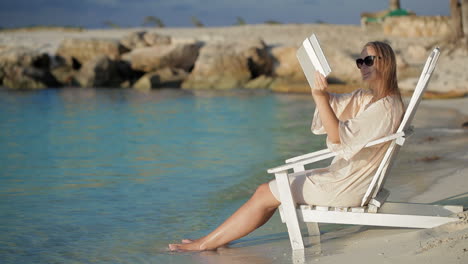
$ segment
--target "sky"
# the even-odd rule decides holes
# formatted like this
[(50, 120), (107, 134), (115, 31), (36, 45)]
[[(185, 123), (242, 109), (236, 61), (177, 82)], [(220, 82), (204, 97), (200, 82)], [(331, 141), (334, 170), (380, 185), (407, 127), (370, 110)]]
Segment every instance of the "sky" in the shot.
[[(0, 0), (0, 27), (7, 28), (39, 25), (48, 26), (77, 26), (87, 28), (106, 28), (105, 20), (121, 27), (138, 27), (142, 25), (146, 16), (153, 16), (162, 20), (166, 27), (193, 27), (192, 17), (195, 17), (206, 26), (227, 26), (236, 24), (238, 16), (249, 24), (258, 24), (270, 20), (286, 23), (314, 23), (318, 21), (335, 24), (359, 24), (361, 12), (374, 12), (388, 8), (389, 0), (229, 0)], [(449, 0), (400, 0), (402, 8), (411, 10), (419, 15), (449, 15)]]

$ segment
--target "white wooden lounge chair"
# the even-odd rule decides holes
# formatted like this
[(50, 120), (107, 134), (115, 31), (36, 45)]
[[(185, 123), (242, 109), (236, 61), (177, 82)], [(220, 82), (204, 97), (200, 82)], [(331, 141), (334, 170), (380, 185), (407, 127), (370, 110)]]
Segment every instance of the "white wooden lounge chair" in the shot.
[(463, 206), (444, 206), (421, 204), (385, 202), (390, 192), (383, 188), (386, 176), (388, 175), (394, 159), (405, 140), (413, 131), (410, 125), (425, 89), (434, 70), (440, 53), (439, 49), (435, 48), (430, 55), (427, 60), (399, 128), (395, 134), (368, 143), (366, 147), (390, 141), (392, 141), (385, 155), (362, 200), (361, 207), (352, 208), (328, 207), (309, 205), (297, 205), (292, 197), (288, 175), (299, 175), (305, 171), (305, 165), (333, 157), (337, 154), (326, 149), (293, 158), (286, 160), (286, 164), (278, 167), (269, 169), (268, 173), (275, 174), (281, 202), (280, 213), (282, 221), (286, 223), (292, 248), (295, 250), (304, 248), (299, 222), (306, 222), (308, 229), (309, 235), (320, 235), (318, 223), (329, 223), (412, 228), (429, 228), (453, 221), (457, 222), (458, 218), (449, 216), (463, 211)]

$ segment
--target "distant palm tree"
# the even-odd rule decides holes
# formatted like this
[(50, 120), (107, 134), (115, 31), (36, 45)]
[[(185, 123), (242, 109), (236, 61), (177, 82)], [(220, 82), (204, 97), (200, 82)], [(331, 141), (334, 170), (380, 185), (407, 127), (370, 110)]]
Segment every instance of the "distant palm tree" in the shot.
[(236, 25), (246, 25), (246, 24), (245, 20), (241, 17), (237, 17), (236, 19), (237, 19)]
[(161, 28), (165, 27), (165, 25), (161, 19), (157, 17), (153, 16), (148, 16), (144, 18), (143, 26), (149, 25), (153, 25)]
[(462, 4), (464, 5), (468, 5), (468, 1), (462, 1), (460, 4), (459, 0), (450, 0), (450, 8), (451, 16), (453, 31), (453, 38), (456, 40), (463, 38), (464, 34), (463, 16), (468, 16), (468, 14), (463, 14), (462, 9)]
[(468, 0), (462, 0), (461, 3), (462, 21), (464, 36), (467, 37), (468, 37)]
[(103, 21), (103, 24), (108, 27), (113, 28), (121, 28), (120, 26), (109, 20), (105, 20), (107, 21)]
[(192, 24), (194, 24), (194, 26), (199, 27), (204, 27), (204, 25), (197, 17), (193, 16), (192, 15), (191, 20)]
[(268, 20), (263, 23), (268, 24), (270, 24), (275, 25), (282, 24), (284, 23), (274, 20)]
[(400, 0), (390, 0), (389, 3), (389, 9), (392, 10), (396, 10), (401, 8), (400, 5)]

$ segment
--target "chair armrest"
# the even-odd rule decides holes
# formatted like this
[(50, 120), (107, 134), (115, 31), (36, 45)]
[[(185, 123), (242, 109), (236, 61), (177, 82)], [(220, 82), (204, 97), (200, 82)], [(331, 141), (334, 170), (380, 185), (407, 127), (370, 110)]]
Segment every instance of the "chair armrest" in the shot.
[[(309, 164), (326, 159), (336, 156), (337, 154), (326, 149), (327, 150), (322, 150), (314, 152), (293, 158), (286, 160), (289, 161), (293, 160), (293, 161), (284, 165), (268, 169), (267, 172), (270, 173), (276, 173), (289, 170), (299, 166), (303, 166)], [(370, 142), (364, 146), (364, 148), (369, 147), (390, 141), (400, 138), (404, 138), (406, 133), (402, 131)], [(412, 129), (408, 129), (410, 133), (411, 133)], [(302, 159), (303, 156), (307, 157), (304, 159)]]
[(304, 159), (298, 161), (273, 168), (267, 170), (268, 173), (275, 173), (279, 172), (286, 171), (293, 168), (298, 166), (302, 166), (319, 161), (330, 158), (336, 156), (336, 153), (332, 152), (327, 153), (329, 154), (325, 154), (310, 158)]
[(331, 153), (332, 152), (328, 149), (325, 149), (321, 150), (306, 154), (294, 157), (286, 160), (285, 163), (290, 163), (299, 161), (305, 159), (312, 158), (317, 156), (321, 156), (322, 155)]

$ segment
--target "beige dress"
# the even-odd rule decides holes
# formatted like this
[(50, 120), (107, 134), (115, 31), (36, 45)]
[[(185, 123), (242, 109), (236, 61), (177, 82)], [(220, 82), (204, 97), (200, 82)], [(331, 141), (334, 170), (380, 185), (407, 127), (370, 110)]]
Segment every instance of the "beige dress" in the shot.
[[(330, 150), (337, 153), (329, 167), (309, 170), (303, 176), (295, 177), (290, 177), (291, 188), (296, 203), (326, 206), (360, 206), (361, 201), (388, 147), (390, 143), (384, 143), (367, 148), (362, 148), (369, 142), (394, 133), (399, 125), (404, 111), (403, 105), (397, 96), (387, 96), (375, 102), (371, 103), (372, 96), (370, 91), (360, 89), (348, 94), (330, 94), (330, 104), (339, 121), (339, 128), (340, 144), (333, 144), (327, 139), (326, 144)], [(326, 134), (321, 122), (317, 108), (313, 118), (311, 129), (314, 134)], [(279, 201), (279, 194), (276, 184), (276, 180), (272, 180), (269, 184), (273, 194)]]

